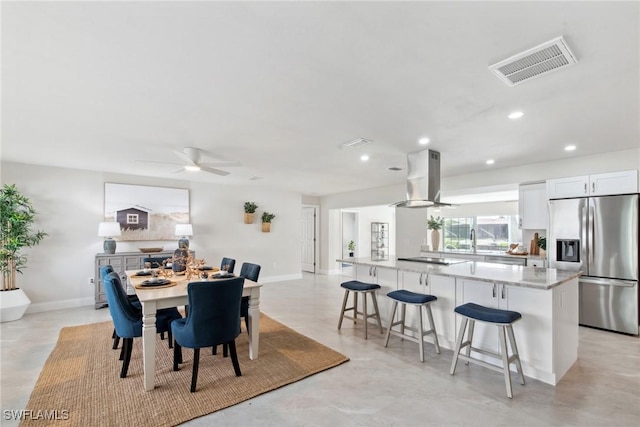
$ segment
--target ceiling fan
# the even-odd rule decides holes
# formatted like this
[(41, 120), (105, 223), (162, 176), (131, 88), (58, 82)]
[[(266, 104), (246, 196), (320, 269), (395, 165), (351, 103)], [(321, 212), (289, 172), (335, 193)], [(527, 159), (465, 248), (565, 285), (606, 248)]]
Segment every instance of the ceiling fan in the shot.
[(171, 172), (173, 173), (177, 173), (185, 171), (193, 172), (198, 171), (202, 171), (219, 175), (224, 176), (228, 175), (230, 173), (217, 167), (229, 167), (240, 166), (242, 163), (235, 161), (226, 161), (211, 163), (200, 163), (202, 152), (199, 148), (187, 147), (181, 151), (173, 150), (173, 152), (181, 161), (181, 163), (164, 162), (156, 161), (140, 160), (141, 162), (167, 164), (174, 165), (180, 165), (181, 167)]

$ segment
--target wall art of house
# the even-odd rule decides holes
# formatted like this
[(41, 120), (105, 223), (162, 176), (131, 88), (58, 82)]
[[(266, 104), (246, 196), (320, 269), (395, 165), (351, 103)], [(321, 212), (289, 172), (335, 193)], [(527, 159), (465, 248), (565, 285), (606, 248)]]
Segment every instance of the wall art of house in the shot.
[(139, 208), (132, 207), (116, 211), (116, 220), (120, 225), (123, 230), (129, 229), (130, 230), (144, 230), (149, 228), (149, 211)]

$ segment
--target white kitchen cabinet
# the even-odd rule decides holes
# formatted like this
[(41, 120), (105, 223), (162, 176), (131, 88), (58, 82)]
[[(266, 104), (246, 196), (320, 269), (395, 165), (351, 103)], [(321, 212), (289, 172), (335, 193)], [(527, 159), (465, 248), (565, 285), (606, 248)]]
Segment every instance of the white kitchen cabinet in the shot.
[(534, 258), (527, 258), (527, 266), (530, 267), (546, 268), (546, 263), (544, 259)]
[(455, 320), (456, 316), (454, 310), (456, 306), (456, 279), (452, 277), (430, 275), (427, 282), (430, 294), (435, 295), (438, 299), (431, 304), (434, 321), (440, 345), (451, 349), (455, 348), (456, 333)]
[(573, 177), (553, 179), (547, 180), (547, 195), (549, 199), (556, 199), (578, 197), (624, 194), (637, 193), (639, 188), (638, 183), (638, 170), (625, 171), (597, 174), (586, 176)]
[[(355, 278), (361, 282), (377, 284), (381, 286), (377, 293), (377, 299), (381, 318), (384, 328), (388, 323), (389, 317), (389, 313), (391, 306), (390, 299), (386, 296), (388, 292), (398, 289), (398, 269), (382, 268), (375, 266), (355, 265)], [(368, 306), (371, 305), (371, 301), (367, 300)], [(362, 307), (362, 302), (359, 302), (360, 307)], [(372, 306), (370, 311), (372, 313)]]
[(589, 195), (589, 176), (578, 176), (574, 177), (551, 179), (546, 181), (547, 193), (547, 197), (550, 199), (556, 199), (578, 197), (585, 197)]
[[(487, 307), (494, 308), (500, 308), (500, 296), (501, 286), (493, 283), (468, 280), (457, 280), (459, 285), (458, 305), (469, 303), (473, 303)], [(473, 341), (473, 347), (482, 349), (496, 353), (499, 352), (499, 344), (497, 332), (497, 328), (493, 325), (481, 322), (476, 322), (474, 330)], [(461, 316), (456, 316), (456, 333), (458, 333), (462, 320)], [(475, 353), (472, 357), (478, 357), (484, 360), (491, 361), (493, 359), (487, 359)]]
[(546, 185), (543, 181), (538, 183), (523, 184), (519, 186), (519, 229), (548, 229), (547, 190)]
[(638, 193), (638, 170), (631, 170), (629, 171), (625, 171), (592, 175), (590, 176), (589, 183), (589, 195), (594, 196), (622, 194)]
[[(399, 278), (401, 282), (400, 288), (413, 292), (423, 294), (431, 294), (430, 288), (428, 284), (427, 273), (420, 273), (408, 271), (401, 271), (399, 274)], [(411, 306), (406, 306), (405, 324), (415, 329), (418, 329), (418, 319), (415, 307)], [(401, 314), (402, 304), (398, 304), (395, 320), (400, 320)], [(428, 319), (426, 319), (426, 313), (423, 312), (423, 320), (425, 325), (428, 325)], [(412, 331), (406, 331), (406, 333), (416, 336)]]

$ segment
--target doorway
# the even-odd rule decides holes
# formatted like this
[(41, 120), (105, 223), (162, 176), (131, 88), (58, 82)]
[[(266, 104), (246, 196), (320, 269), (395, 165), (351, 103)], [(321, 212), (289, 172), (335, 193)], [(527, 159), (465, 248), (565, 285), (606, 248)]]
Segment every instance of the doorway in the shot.
[(307, 272), (316, 273), (317, 258), (318, 251), (317, 245), (318, 215), (317, 216), (318, 206), (312, 205), (303, 205), (301, 215), (301, 270)]

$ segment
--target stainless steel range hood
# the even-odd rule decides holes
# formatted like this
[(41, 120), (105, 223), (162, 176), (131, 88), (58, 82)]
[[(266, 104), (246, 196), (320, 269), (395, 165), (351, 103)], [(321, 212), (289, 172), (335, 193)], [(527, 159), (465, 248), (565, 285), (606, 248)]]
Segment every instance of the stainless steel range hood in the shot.
[(407, 200), (392, 204), (391, 206), (411, 208), (420, 208), (444, 206), (452, 206), (449, 204), (440, 202), (440, 153), (433, 150), (425, 150), (417, 152), (409, 153), (407, 157)]

